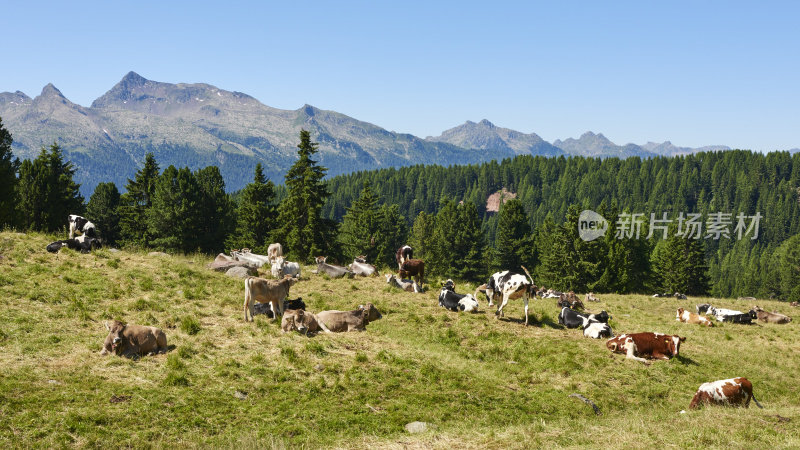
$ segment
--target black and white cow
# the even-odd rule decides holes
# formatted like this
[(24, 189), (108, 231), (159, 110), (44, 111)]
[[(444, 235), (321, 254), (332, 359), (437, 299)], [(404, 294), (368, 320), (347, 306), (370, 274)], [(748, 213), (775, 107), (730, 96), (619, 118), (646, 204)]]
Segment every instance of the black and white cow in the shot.
[(84, 253), (88, 253), (92, 250), (101, 247), (102, 245), (100, 240), (83, 235), (76, 238), (56, 241), (47, 246), (47, 252), (56, 253), (65, 247)]
[(604, 310), (599, 313), (580, 313), (568, 307), (563, 307), (559, 315), (559, 323), (569, 328), (574, 328), (585, 327), (588, 321), (607, 324), (612, 317)]
[(529, 321), (528, 316), (528, 308), (529, 298), (535, 295), (537, 288), (534, 284), (527, 270), (523, 267), (526, 273), (526, 276), (508, 271), (509, 270), (495, 273), (491, 276), (486, 284), (486, 288), (485, 293), (490, 306), (494, 305), (493, 300), (497, 297), (502, 297), (502, 302), (494, 313), (500, 317), (503, 317), (503, 309), (510, 299), (523, 298), (525, 315), (525, 325), (527, 326)]
[(727, 315), (722, 316), (722, 321), (727, 322), (743, 324), (752, 324), (752, 321), (757, 319), (757, 314), (753, 309), (748, 312), (739, 314)]
[(413, 248), (407, 245), (404, 245), (397, 250), (396, 255), (396, 261), (398, 264), (398, 268), (402, 270), (403, 263), (413, 258)]
[(84, 217), (77, 215), (68, 215), (69, 231), (69, 239), (74, 239), (76, 232), (82, 235), (85, 235), (92, 238), (97, 238), (95, 226), (94, 224)]
[(439, 305), (451, 311), (455, 311), (476, 312), (478, 308), (478, 301), (470, 294), (457, 294), (455, 291), (455, 286), (452, 280), (448, 279), (442, 287), (438, 298), (439, 300)]

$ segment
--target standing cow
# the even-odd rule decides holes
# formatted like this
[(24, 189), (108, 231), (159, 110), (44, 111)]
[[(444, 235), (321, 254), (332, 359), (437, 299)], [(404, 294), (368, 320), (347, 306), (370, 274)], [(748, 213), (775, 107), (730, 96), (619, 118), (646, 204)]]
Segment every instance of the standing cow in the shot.
[(254, 302), (265, 303), (271, 303), (272, 310), (276, 315), (283, 315), (284, 300), (288, 298), (290, 287), (296, 283), (297, 279), (287, 275), (282, 280), (271, 280), (254, 277), (247, 277), (244, 281), (245, 289), (244, 312), (244, 317), (245, 321), (253, 321), (254, 309)]
[(274, 264), (278, 258), (283, 256), (282, 247), (280, 243), (273, 243), (268, 246), (267, 257), (270, 264)]
[(494, 305), (493, 300), (498, 297), (502, 297), (502, 303), (499, 305), (495, 314), (500, 317), (504, 317), (503, 310), (509, 299), (523, 298), (525, 315), (525, 325), (527, 326), (529, 322), (528, 315), (528, 308), (529, 298), (535, 295), (537, 288), (533, 283), (529, 273), (525, 267), (522, 267), (527, 276), (506, 271), (494, 273), (490, 278), (486, 284), (485, 294), (490, 306)]
[(396, 253), (396, 261), (398, 264), (398, 270), (402, 269), (402, 266), (404, 262), (413, 258), (413, 250), (409, 245), (405, 245), (399, 248)]

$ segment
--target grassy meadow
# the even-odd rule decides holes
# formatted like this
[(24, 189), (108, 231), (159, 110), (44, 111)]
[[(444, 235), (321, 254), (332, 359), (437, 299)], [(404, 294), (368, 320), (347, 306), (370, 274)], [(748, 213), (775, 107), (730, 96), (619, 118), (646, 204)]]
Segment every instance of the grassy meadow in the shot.
[[(243, 322), (243, 282), (206, 269), (209, 255), (151, 256), (144, 252), (102, 250), (86, 255), (67, 250), (51, 255), (44, 250), (54, 236), (1, 232), (0, 237), (0, 444), (6, 447), (345, 447), (500, 448), (563, 447), (800, 447), (800, 341), (797, 318), (788, 325), (761, 324), (750, 326), (723, 324), (710, 328), (676, 322), (674, 313), (679, 306), (694, 311), (697, 302), (747, 310), (753, 303), (727, 299), (656, 299), (641, 295), (600, 295), (601, 303), (585, 305), (593, 311), (608, 310), (614, 333), (652, 331), (687, 336), (679, 357), (646, 365), (609, 353), (603, 340), (584, 339), (580, 330), (562, 329), (557, 323), (558, 310), (553, 299), (531, 301), (532, 327), (523, 327), (523, 303), (511, 300), (504, 320), (498, 320), (482, 298), (479, 314), (453, 313), (437, 306), (438, 282), (432, 278), (424, 295), (389, 289), (384, 278), (329, 280), (303, 269), (302, 280), (292, 288), (291, 298), (302, 297), (312, 313), (327, 309), (349, 309), (372, 301), (384, 315), (364, 332), (310, 336), (282, 333), (278, 324), (259, 314), (253, 324)], [(110, 319), (164, 328), (171, 350), (166, 354), (134, 360), (98, 355), (107, 332), (102, 321)], [(683, 413), (700, 383), (737, 376), (748, 377), (764, 409), (708, 408)], [(759, 306), (795, 317), (799, 311), (782, 302), (758, 300)], [(430, 431), (411, 435), (403, 427), (412, 420), (431, 423)], [(579, 393), (596, 402), (603, 414), (599, 416), (570, 393)], [(475, 285), (456, 284), (457, 292), (473, 292)]]

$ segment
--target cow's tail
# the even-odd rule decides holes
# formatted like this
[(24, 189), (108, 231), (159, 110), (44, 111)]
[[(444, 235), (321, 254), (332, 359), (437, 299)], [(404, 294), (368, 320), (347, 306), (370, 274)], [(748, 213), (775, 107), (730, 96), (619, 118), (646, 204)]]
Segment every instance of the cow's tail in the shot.
[(528, 287), (529, 293), (529, 295), (535, 296), (536, 292), (535, 291), (536, 287), (530, 274), (528, 270), (525, 266), (521, 266), (521, 267), (524, 271), (530, 282), (530, 286)]
[(756, 400), (755, 396), (754, 396), (751, 391), (751, 395), (750, 393), (752, 399), (755, 403), (760, 409), (763, 409), (763, 406)]

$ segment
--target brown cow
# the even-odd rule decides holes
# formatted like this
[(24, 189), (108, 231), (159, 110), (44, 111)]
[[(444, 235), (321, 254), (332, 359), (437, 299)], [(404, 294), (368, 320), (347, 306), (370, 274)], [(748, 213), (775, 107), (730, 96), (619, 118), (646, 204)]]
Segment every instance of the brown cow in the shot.
[(626, 357), (641, 362), (647, 363), (649, 362), (641, 356), (651, 358), (667, 360), (679, 354), (680, 343), (685, 341), (686, 337), (680, 337), (676, 335), (667, 335), (659, 333), (647, 332), (640, 333), (625, 334), (609, 339), (606, 344), (609, 349), (615, 353), (622, 353), (627, 355)]
[(676, 315), (676, 320), (687, 323), (694, 324), (699, 324), (710, 327), (714, 326), (713, 322), (707, 318), (698, 314), (692, 313), (682, 308), (678, 308)]
[(743, 377), (715, 381), (701, 384), (689, 406), (690, 409), (695, 409), (702, 404), (731, 405), (748, 407), (751, 397), (759, 408), (763, 408), (755, 398), (752, 392), (752, 385), (750, 381)]
[(281, 326), (283, 332), (285, 333), (295, 330), (303, 334), (314, 333), (321, 331), (330, 332), (326, 327), (317, 320), (314, 314), (306, 312), (300, 309), (295, 310), (287, 310), (282, 319)]
[(576, 294), (572, 291), (566, 293), (562, 293), (557, 301), (557, 307), (561, 308), (565, 307), (576, 310), (579, 309), (583, 310), (584, 306)]
[(359, 309), (351, 311), (323, 311), (316, 314), (316, 318), (321, 327), (325, 327), (332, 332), (359, 331), (364, 331), (366, 326), (371, 322), (382, 318), (382, 316), (372, 303), (367, 303), (366, 305), (362, 305)]
[(114, 320), (115, 321), (103, 323), (109, 331), (100, 354), (105, 355), (113, 353), (119, 356), (136, 357), (148, 354), (163, 353), (167, 353), (167, 341), (166, 334), (159, 328), (148, 326), (132, 325)]
[(791, 322), (792, 318), (788, 316), (779, 313), (773, 312), (767, 312), (758, 306), (754, 306), (753, 310), (755, 311), (758, 319), (759, 320), (766, 323), (785, 324)]
[(590, 292), (585, 295), (585, 301), (588, 302), (598, 302), (600, 301), (598, 297), (594, 294), (591, 292)]
[[(245, 278), (244, 283), (245, 287), (244, 316), (245, 321), (253, 321), (254, 309), (254, 302), (265, 303), (271, 303), (272, 311), (277, 315), (283, 315), (283, 306), (284, 300), (289, 296), (289, 288), (298, 281), (290, 275), (286, 275), (282, 280), (270, 280), (262, 278), (252, 277)], [(248, 320), (248, 312), (251, 314)]]
[(402, 263), (398, 275), (400, 279), (410, 279), (412, 276), (416, 278), (417, 283), (421, 288), (423, 284), (424, 276), (424, 261), (419, 259), (409, 259)]

